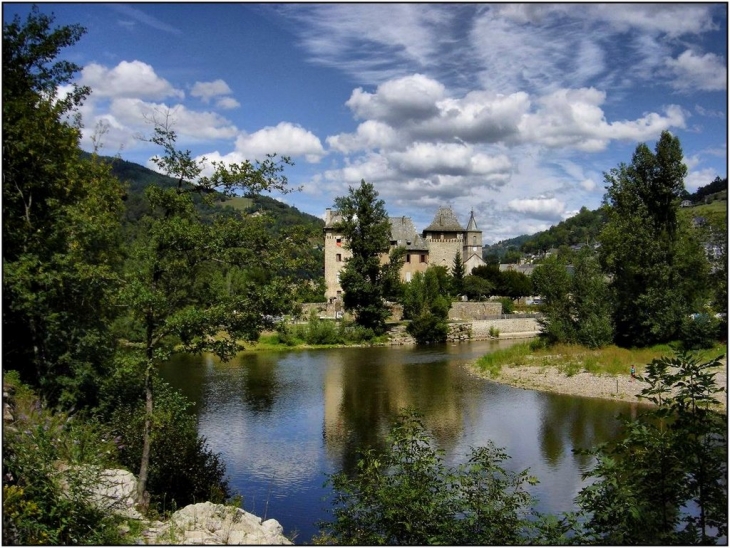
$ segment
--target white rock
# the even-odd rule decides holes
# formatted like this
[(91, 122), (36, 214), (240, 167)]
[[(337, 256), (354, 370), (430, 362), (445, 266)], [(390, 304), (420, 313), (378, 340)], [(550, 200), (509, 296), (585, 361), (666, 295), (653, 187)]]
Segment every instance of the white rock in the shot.
[(149, 544), (222, 545), (290, 545), (293, 543), (283, 535), (283, 528), (276, 520), (270, 519), (264, 522), (258, 517), (239, 508), (205, 502), (186, 506), (174, 513), (169, 521), (153, 535), (145, 535)]

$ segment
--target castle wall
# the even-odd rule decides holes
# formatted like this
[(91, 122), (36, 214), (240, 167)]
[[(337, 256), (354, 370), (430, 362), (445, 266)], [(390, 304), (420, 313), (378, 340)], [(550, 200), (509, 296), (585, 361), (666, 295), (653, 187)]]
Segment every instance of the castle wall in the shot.
[(456, 253), (462, 251), (463, 241), (461, 238), (453, 238), (451, 239), (428, 239), (429, 251), (429, 264), (433, 266), (445, 266), (451, 271)]

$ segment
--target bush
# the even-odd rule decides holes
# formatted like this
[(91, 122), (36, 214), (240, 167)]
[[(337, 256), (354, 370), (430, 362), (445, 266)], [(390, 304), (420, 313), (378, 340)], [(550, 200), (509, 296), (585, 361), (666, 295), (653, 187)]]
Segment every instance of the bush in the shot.
[(718, 337), (719, 329), (721, 322), (708, 314), (696, 314), (691, 317), (685, 319), (681, 328), (681, 341), (682, 347), (686, 350), (695, 350), (712, 348)]
[(108, 432), (96, 423), (88, 423), (64, 413), (54, 413), (42, 407), (39, 400), (26, 388), (17, 382), (17, 376), (6, 375), (4, 383), (16, 388), (15, 424), (4, 429), (3, 450), (3, 545), (72, 544), (120, 544), (124, 542), (117, 527), (121, 519), (91, 504), (89, 500), (92, 487), (98, 484), (100, 471), (107, 466), (113, 466), (115, 447)]
[(716, 385), (713, 371), (721, 365), (719, 358), (702, 363), (696, 358), (685, 353), (677, 353), (674, 358), (663, 357), (649, 362), (640, 381), (646, 384), (640, 395), (655, 406), (641, 411), (635, 419), (623, 418), (623, 433), (616, 442), (580, 452), (596, 457), (596, 465), (585, 475), (593, 481), (578, 494), (577, 501), (585, 519), (584, 544), (619, 545), (685, 545), (727, 543), (727, 416), (711, 410), (716, 394), (723, 390)]
[(510, 298), (504, 297), (497, 300), (502, 304), (502, 314), (514, 314), (514, 301)]
[(419, 416), (411, 411), (401, 414), (390, 432), (384, 454), (377, 454), (372, 449), (362, 452), (354, 477), (342, 473), (334, 474), (328, 480), (335, 492), (333, 521), (319, 523), (322, 541), (345, 545), (488, 545), (521, 544), (529, 542), (553, 544), (565, 530), (554, 520), (550, 522), (550, 538), (543, 534), (547, 529), (538, 515), (530, 510), (532, 499), (525, 486), (538, 482), (526, 470), (517, 473), (506, 470), (501, 464), (509, 457), (490, 442), (487, 446), (473, 449), (466, 464), (450, 468), (444, 464), (443, 452), (434, 448), (434, 439), (426, 431)]
[[(161, 512), (201, 501), (224, 502), (231, 496), (224, 464), (219, 455), (210, 450), (204, 437), (198, 436), (196, 418), (187, 411), (190, 404), (182, 394), (157, 377), (152, 381), (156, 399), (152, 424), (152, 440), (147, 489), (150, 494), (150, 502)], [(110, 422), (123, 443), (120, 455), (121, 462), (131, 470), (138, 471), (140, 463), (143, 443), (144, 401), (141, 397), (117, 401)]]
[(407, 332), (415, 339), (418, 344), (423, 344), (445, 342), (448, 334), (448, 325), (445, 320), (427, 311), (411, 321), (406, 328)]

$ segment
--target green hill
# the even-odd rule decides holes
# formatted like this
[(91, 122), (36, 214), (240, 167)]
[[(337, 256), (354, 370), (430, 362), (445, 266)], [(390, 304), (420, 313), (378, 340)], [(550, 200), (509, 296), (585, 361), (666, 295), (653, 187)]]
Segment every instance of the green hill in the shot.
[[(577, 215), (561, 222), (547, 230), (530, 235), (523, 235), (484, 247), (484, 256), (497, 255), (501, 259), (510, 252), (534, 253), (554, 248), (595, 242), (605, 223), (605, 218), (601, 208), (591, 211), (583, 207)], [(692, 203), (688, 206), (680, 208), (680, 215), (705, 221), (712, 226), (727, 229), (727, 180), (718, 177), (712, 183), (700, 188), (693, 194), (688, 194), (686, 199)]]
[[(193, 199), (203, 218), (211, 220), (218, 216), (235, 216), (262, 213), (269, 214), (272, 221), (269, 229), (271, 238), (275, 240), (284, 228), (295, 227), (303, 227), (310, 235), (311, 246), (302, 250), (302, 254), (310, 257), (313, 266), (300, 274), (303, 278), (313, 280), (323, 279), (324, 258), (323, 253), (324, 242), (323, 233), (324, 221), (317, 217), (300, 211), (296, 208), (268, 196), (260, 195), (227, 197), (221, 193), (215, 193), (213, 206), (205, 203), (199, 195), (193, 193)], [(149, 210), (144, 194), (144, 189), (153, 184), (166, 188), (177, 186), (177, 180), (135, 163), (116, 158), (102, 158), (112, 164), (112, 174), (128, 186), (128, 190), (125, 201), (125, 224), (129, 237), (134, 237), (135, 225)]]

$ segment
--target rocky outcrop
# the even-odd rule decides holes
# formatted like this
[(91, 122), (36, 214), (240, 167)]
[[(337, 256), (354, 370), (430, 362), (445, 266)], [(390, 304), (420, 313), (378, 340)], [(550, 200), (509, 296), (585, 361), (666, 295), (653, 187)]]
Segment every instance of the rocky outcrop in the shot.
[(274, 519), (264, 520), (239, 508), (205, 502), (187, 506), (175, 512), (167, 522), (155, 522), (143, 532), (143, 539), (146, 544), (167, 545), (171, 544), (180, 545), (289, 545), (294, 544), (283, 535), (282, 526)]
[[(87, 496), (91, 502), (104, 511), (117, 514), (129, 519), (137, 520), (142, 523), (142, 534), (137, 543), (165, 545), (175, 544), (186, 545), (271, 545), (293, 544), (283, 534), (282, 526), (274, 519), (264, 520), (239, 508), (208, 502), (189, 505), (177, 511), (166, 522), (145, 520), (136, 508), (136, 497), (137, 479), (131, 472), (120, 469), (106, 469), (95, 472), (87, 467), (72, 467), (60, 465), (59, 472), (63, 474), (81, 473), (86, 475), (95, 474), (95, 482), (87, 488)], [(68, 484), (62, 478), (62, 484)]]

